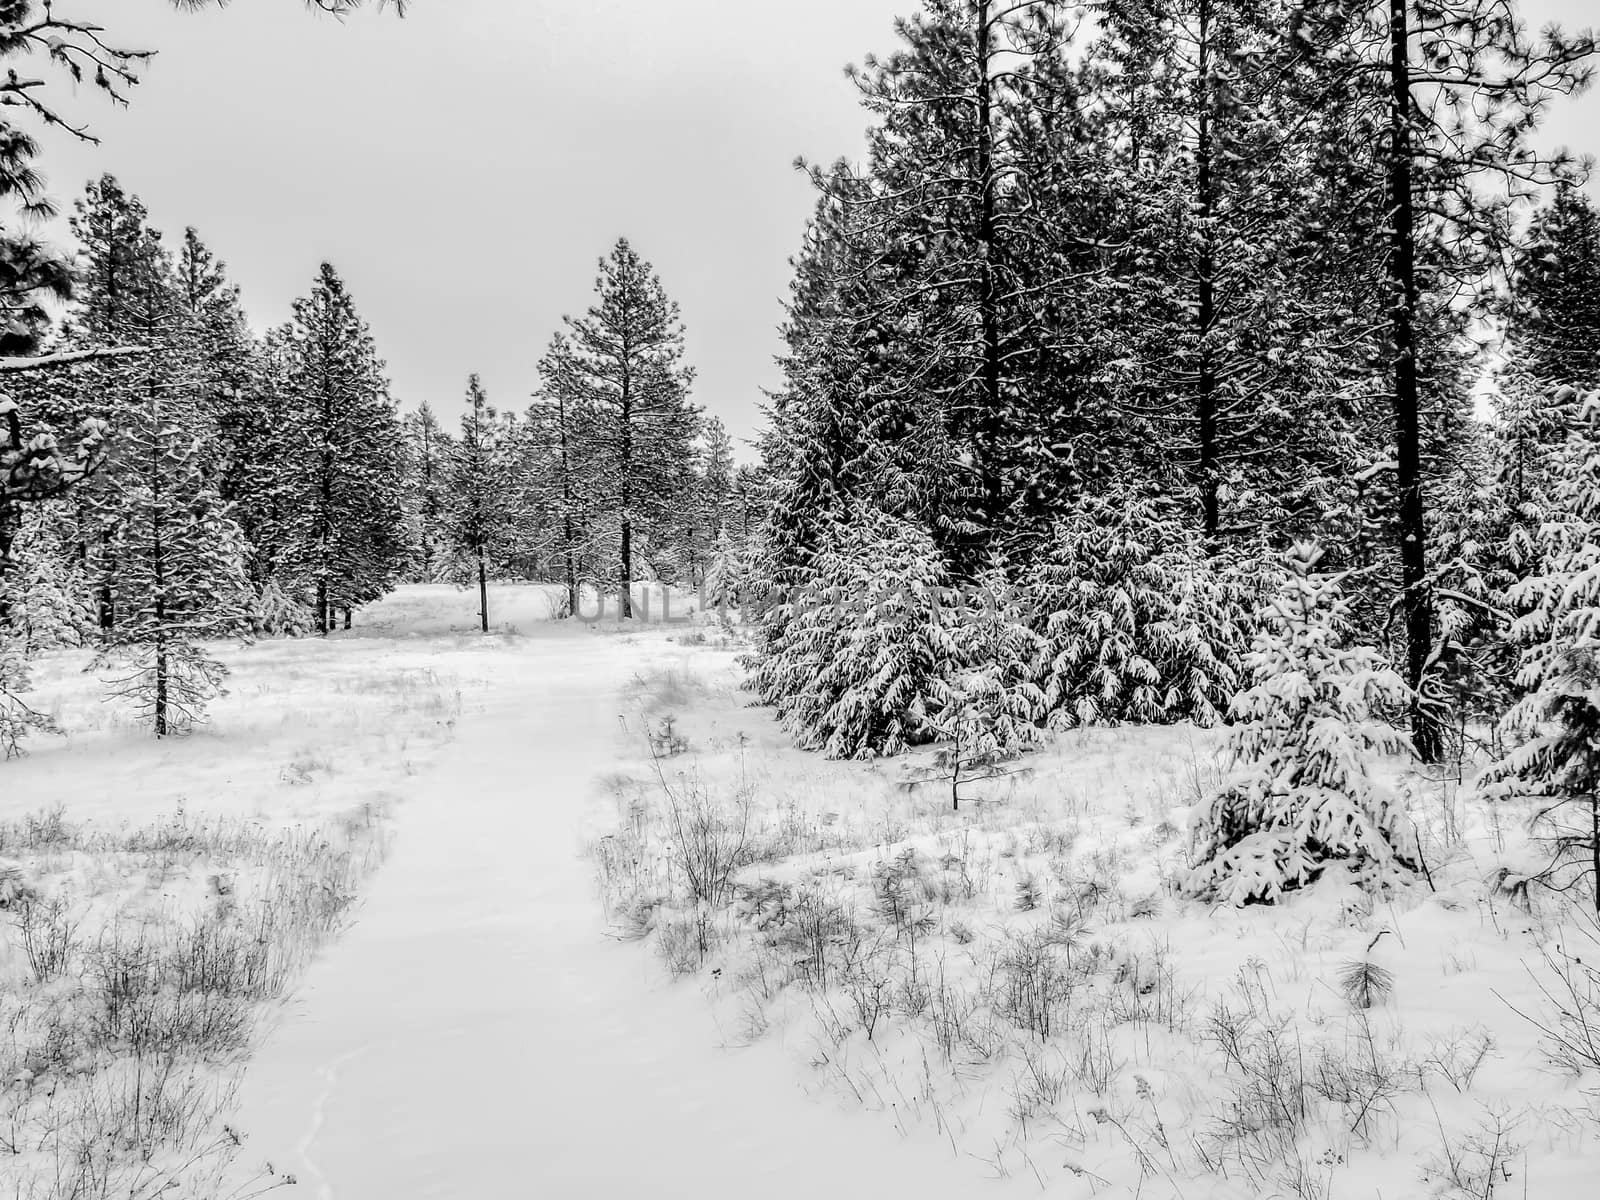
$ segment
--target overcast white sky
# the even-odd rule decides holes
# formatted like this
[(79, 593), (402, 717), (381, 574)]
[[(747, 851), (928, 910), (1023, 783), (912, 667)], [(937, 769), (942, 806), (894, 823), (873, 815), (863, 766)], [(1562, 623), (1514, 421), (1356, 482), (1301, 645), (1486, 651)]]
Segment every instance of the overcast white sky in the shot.
[[(324, 258), (344, 272), (388, 362), (396, 396), (408, 407), (426, 398), (453, 420), (470, 371), (480, 371), (496, 404), (521, 408), (535, 382), (534, 365), (563, 313), (587, 306), (596, 259), (623, 233), (656, 265), (688, 324), (690, 358), (700, 373), (696, 397), (743, 439), (759, 425), (760, 388), (776, 383), (777, 330), (793, 252), (812, 202), (809, 186), (790, 166), (798, 153), (820, 161), (858, 153), (865, 121), (841, 67), (892, 44), (892, 17), (915, 7), (912, 0), (415, 0), (405, 21), (367, 10), (341, 22), (308, 12), (300, 0), (233, 0), (226, 10), (177, 15), (164, 0), (60, 0), (61, 11), (100, 19), (121, 42), (160, 50), (129, 111), (115, 111), (93, 94), (56, 96), (104, 138), (99, 148), (49, 138), (45, 170), (65, 207), (91, 176), (109, 170), (147, 201), (157, 225), (172, 234), (193, 223), (227, 262), (257, 325), (281, 322)], [(1600, 151), (1600, 91), (1558, 113), (1549, 135), (1581, 152)], [(1600, 22), (1600, 0), (1524, 0), (1530, 21)]]

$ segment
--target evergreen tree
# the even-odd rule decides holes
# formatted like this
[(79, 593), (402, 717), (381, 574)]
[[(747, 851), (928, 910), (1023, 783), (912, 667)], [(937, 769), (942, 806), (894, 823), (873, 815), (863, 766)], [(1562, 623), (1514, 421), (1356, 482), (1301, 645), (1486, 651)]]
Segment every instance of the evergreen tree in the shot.
[(1348, 225), (1365, 215), (1344, 190), (1329, 187), (1342, 168), (1320, 148), (1331, 124), (1320, 68), (1300, 63), (1285, 33), (1296, 7), (1292, 0), (1111, 0), (1105, 7), (1090, 72), (1126, 182), (1134, 257), (1116, 265), (1129, 300), (1117, 317), (1130, 352), (1117, 386), (1117, 408), (1137, 417), (1160, 453), (1153, 472), (1183, 487), (1190, 501), (1190, 519), (1214, 551), (1231, 539), (1266, 538), (1284, 543), (1330, 508), (1360, 423), (1349, 409), (1347, 363), (1369, 320), (1350, 311), (1370, 292), (1370, 281), (1352, 270)]
[(286, 555), (303, 590), (309, 595), (317, 633), (326, 635), (334, 626), (337, 610), (343, 609), (347, 627), (351, 611), (382, 596), (393, 586), (403, 567), (405, 552), (400, 498), (402, 447), (398, 421), (369, 329), (359, 315), (343, 281), (331, 265), (323, 264), (310, 296), (297, 301), (285, 348), (285, 385), (295, 410), (296, 455), (287, 466), (294, 484), (295, 541)]
[(1419, 868), (1414, 832), (1399, 798), (1375, 778), (1371, 768), (1381, 756), (1405, 751), (1405, 740), (1384, 718), (1385, 712), (1404, 707), (1407, 687), (1376, 651), (1349, 641), (1351, 612), (1337, 577), (1316, 573), (1322, 552), (1312, 544), (1300, 544), (1287, 554), (1288, 577), (1260, 617), (1261, 628), (1245, 661), (1253, 685), (1234, 700), (1228, 737), (1229, 780), (1195, 824), (1196, 865), (1187, 884), (1191, 891), (1229, 903), (1274, 902), (1283, 892), (1307, 885), (1333, 862), (1347, 862), (1375, 885)]
[(752, 685), (765, 703), (771, 704), (802, 745), (838, 758), (863, 758), (899, 752), (939, 736), (938, 717), (951, 702), (950, 668), (958, 653), (951, 627), (941, 619), (941, 601), (948, 582), (942, 560), (928, 533), (885, 514), (862, 509), (838, 525), (817, 556), (812, 581), (765, 614), (762, 651), (753, 661)]
[(118, 469), (113, 486), (118, 515), (111, 548), (115, 563), (119, 618), (106, 640), (98, 662), (111, 673), (111, 695), (131, 701), (158, 737), (181, 732), (204, 717), (206, 705), (218, 691), (227, 671), (202, 645), (206, 640), (249, 633), (251, 592), (244, 569), (245, 541), (207, 474), (208, 441), (196, 396), (170, 395), (155, 386), (119, 436)]
[[(1506, 354), (1516, 371), (1526, 376), (1548, 405), (1564, 385), (1581, 395), (1600, 387), (1600, 216), (1591, 200), (1570, 181), (1562, 181), (1551, 202), (1537, 213), (1514, 249)], [(1565, 442), (1566, 420), (1554, 444)]]
[(728, 548), (728, 524), (733, 514), (735, 470), (732, 442), (720, 420), (712, 416), (704, 422), (701, 446), (698, 451), (693, 490), (680, 534), (681, 548), (689, 584), (697, 588), (705, 581), (712, 562)]
[(1024, 577), (1045, 650), (1045, 665), (1041, 675), (1042, 711), (1056, 725), (1133, 722), (1158, 723), (1189, 719), (1206, 726), (1221, 719), (1234, 695), (1253, 598), (1248, 580), (1207, 560), (1199, 531), (1160, 516), (1153, 502), (1125, 494), (1090, 498), (1058, 525), (1055, 540)]
[(797, 439), (783, 455), (817, 456), (778, 473), (817, 473), (850, 504), (869, 503), (928, 526), (960, 576), (982, 569), (1003, 548), (1038, 533), (1098, 459), (1086, 442), (1104, 399), (1104, 363), (1115, 356), (1101, 335), (1115, 296), (1103, 287), (1114, 236), (1111, 197), (1119, 182), (1070, 59), (1071, 9), (1062, 3), (929, 0), (923, 12), (896, 23), (903, 46), (852, 75), (874, 119), (865, 167), (812, 172), (822, 196), (797, 272), (785, 394), (774, 416), (779, 435)]
[(1549, 835), (1552, 854), (1541, 877), (1550, 887), (1566, 890), (1587, 885), (1600, 912), (1600, 646), (1594, 637), (1600, 626), (1600, 393), (1591, 393), (1579, 406), (1579, 419), (1556, 466), (1553, 504), (1560, 517), (1545, 524), (1539, 533), (1537, 569), (1509, 590), (1518, 614), (1511, 631), (1521, 649), (1516, 681), (1524, 695), (1505, 716), (1504, 732), (1515, 747), (1486, 773), (1486, 779), (1507, 790), (1529, 794), (1541, 801), (1534, 826)]
[(1551, 26), (1537, 42), (1529, 38), (1508, 0), (1390, 0), (1376, 7), (1358, 0), (1309, 0), (1296, 11), (1294, 34), (1309, 55), (1337, 65), (1334, 80), (1358, 104), (1353, 113), (1383, 112), (1384, 124), (1377, 139), (1365, 117), (1351, 129), (1345, 152), (1364, 167), (1372, 190), (1382, 188), (1385, 242), (1371, 249), (1385, 268), (1381, 313), (1386, 329), (1384, 388), (1391, 400), (1394, 477), (1393, 545), (1399, 566), (1405, 673), (1410, 690), (1412, 742), (1426, 761), (1438, 756), (1440, 737), (1427, 703), (1428, 673), (1435, 656), (1434, 602), (1429, 587), (1428, 486), (1439, 478), (1437, 455), (1430, 453), (1430, 437), (1452, 413), (1435, 398), (1450, 390), (1447, 338), (1468, 315), (1460, 302), (1483, 277), (1489, 262), (1509, 244), (1509, 200), (1559, 176), (1562, 164), (1541, 158), (1530, 141), (1552, 97), (1585, 87), (1594, 41), (1586, 36), (1570, 39)]
[[(225, 265), (210, 251), (192, 226), (185, 233), (174, 263), (175, 281), (186, 322), (186, 352), (193, 356), (200, 419), (209, 427), (225, 432), (249, 427), (249, 410), (260, 408), (260, 373), (256, 345), (241, 304), (238, 288), (228, 281)], [(247, 443), (238, 447), (218, 438), (215, 447), (219, 456), (213, 472), (219, 479), (234, 482), (245, 466), (241, 459), (256, 447)]]
[(467, 393), (468, 411), (463, 418), (461, 434), (449, 457), (445, 527), (451, 549), (463, 559), (464, 574), (475, 579), (479, 594), (482, 632), (489, 632), (488, 580), (491, 569), (498, 571), (511, 552), (517, 528), (513, 453), (515, 446), (506, 425), (490, 405), (477, 374), (469, 378)]
[(420, 582), (435, 582), (443, 575), (448, 537), (445, 525), (449, 496), (449, 463), (455, 447), (449, 435), (441, 426), (431, 406), (425, 401), (417, 411), (406, 416), (403, 423), (407, 454), (407, 485), (405, 490), (407, 517), (413, 549), (411, 573), (413, 579)]
[(71, 508), (64, 500), (30, 505), (23, 514), (14, 544), (12, 567), (0, 576), (0, 608), (8, 617), (0, 637), (14, 638), (26, 656), (45, 650), (83, 645), (93, 633), (93, 614), (87, 602), (88, 590), (73, 556), (71, 542)]
[(546, 517), (543, 523), (551, 532), (550, 558), (567, 589), (566, 614), (575, 615), (579, 610), (581, 584), (586, 581), (597, 581), (594, 498), (597, 490), (594, 470), (598, 464), (589, 451), (589, 439), (598, 430), (570, 342), (558, 333), (539, 364), (540, 387), (527, 414), (526, 443), (539, 456), (539, 467), (531, 480), (534, 505)]
[(621, 617), (632, 616), (631, 588), (638, 552), (650, 549), (671, 526), (674, 513), (689, 491), (693, 442), (700, 418), (687, 396), (694, 374), (682, 364), (683, 332), (676, 305), (667, 296), (653, 269), (622, 238), (600, 265), (595, 303), (582, 318), (567, 318), (569, 337), (553, 343), (547, 359), (547, 376), (560, 380), (561, 397), (576, 400), (589, 431), (586, 445), (593, 482), (592, 502), (597, 519), (614, 523), (617, 540), (616, 573)]

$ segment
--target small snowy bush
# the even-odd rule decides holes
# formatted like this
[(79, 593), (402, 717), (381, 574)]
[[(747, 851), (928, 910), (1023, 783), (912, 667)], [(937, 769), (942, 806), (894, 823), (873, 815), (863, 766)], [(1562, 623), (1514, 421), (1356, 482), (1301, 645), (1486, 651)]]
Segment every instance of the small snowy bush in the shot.
[(896, 753), (937, 736), (934, 718), (952, 697), (948, 674), (960, 652), (941, 610), (946, 582), (943, 561), (926, 531), (881, 512), (864, 509), (836, 531), (815, 559), (810, 582), (766, 615), (767, 634), (763, 653), (754, 661), (753, 685), (766, 703), (772, 704), (802, 745), (841, 759)]
[(269, 579), (256, 593), (251, 609), (251, 623), (256, 632), (261, 635), (296, 637), (308, 634), (314, 630), (315, 616), (311, 608), (300, 598), (291, 594), (276, 579)]
[(1002, 572), (995, 570), (984, 574), (964, 597), (953, 631), (957, 654), (952, 675), (954, 696), (945, 725), (945, 736), (955, 736), (954, 725), (962, 724), (979, 735), (979, 751), (994, 761), (1014, 756), (1037, 743), (1046, 700), (1040, 684), (1050, 643), (1030, 627), (1019, 593), (1008, 585)]
[(1419, 866), (1415, 835), (1398, 800), (1370, 775), (1370, 767), (1380, 756), (1406, 752), (1406, 739), (1383, 717), (1386, 709), (1400, 709), (1407, 696), (1406, 686), (1375, 649), (1348, 643), (1349, 608), (1337, 577), (1317, 574), (1320, 550), (1303, 543), (1286, 555), (1290, 574), (1261, 616), (1262, 627), (1245, 662), (1254, 684), (1234, 700), (1227, 748), (1231, 760), (1229, 781), (1201, 815), (1195, 829), (1197, 863), (1187, 883), (1191, 892), (1228, 903), (1273, 902), (1284, 892), (1311, 882), (1333, 861), (1345, 861), (1363, 870), (1371, 881), (1393, 877)]
[(1054, 725), (1192, 720), (1204, 725), (1219, 721), (1238, 683), (1237, 667), (1252, 602), (1241, 575), (1214, 566), (1182, 525), (1161, 516), (1151, 502), (1115, 496), (1088, 497), (1056, 529), (1054, 542), (1028, 575), (1027, 584), (1049, 651), (1041, 683), (1044, 703)]

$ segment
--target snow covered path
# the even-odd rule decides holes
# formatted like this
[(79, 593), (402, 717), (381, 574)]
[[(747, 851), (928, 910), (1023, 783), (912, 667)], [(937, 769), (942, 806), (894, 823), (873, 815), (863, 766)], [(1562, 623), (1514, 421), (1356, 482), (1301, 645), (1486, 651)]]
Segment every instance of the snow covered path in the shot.
[(287, 1194), (323, 1200), (493, 1200), (500, 1197), (761, 1197), (765, 1200), (914, 1193), (924, 1200), (982, 1194), (981, 1169), (929, 1146), (900, 1144), (884, 1119), (842, 1112), (803, 1096), (776, 1048), (724, 1052), (694, 983), (669, 988), (641, 949), (604, 939), (589, 866), (580, 855), (582, 825), (599, 776), (613, 759), (620, 687), (639, 666), (638, 651), (612, 639), (552, 632), (494, 652), (494, 677), (482, 712), (467, 711), (458, 739), (400, 811), (394, 855), (372, 883), (358, 923), (313, 966), (298, 1000), (249, 1070), (238, 1125), (250, 1135), (245, 1158), (296, 1174), (301, 1185)]

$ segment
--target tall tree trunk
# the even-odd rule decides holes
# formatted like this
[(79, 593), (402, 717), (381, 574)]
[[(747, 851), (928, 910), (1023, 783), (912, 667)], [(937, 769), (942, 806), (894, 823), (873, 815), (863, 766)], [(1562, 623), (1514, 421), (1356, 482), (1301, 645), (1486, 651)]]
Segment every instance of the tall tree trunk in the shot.
[(342, 611), (343, 613), (343, 629), (347, 631), (351, 630), (353, 625), (353, 609), (349, 606), (345, 606)]
[(623, 619), (632, 619), (631, 583), (633, 571), (632, 554), (632, 517), (631, 508), (633, 480), (633, 428), (631, 364), (631, 348), (624, 336), (621, 370), (620, 477), (621, 495), (621, 594), (619, 600), (619, 616)]
[(1198, 433), (1197, 474), (1203, 532), (1208, 549), (1215, 549), (1220, 525), (1217, 379), (1212, 338), (1217, 320), (1215, 222), (1217, 206), (1213, 138), (1214, 101), (1211, 74), (1211, 1), (1200, 0), (1198, 12), (1197, 201), (1201, 231), (1196, 318), (1198, 361), (1196, 405)]
[(559, 448), (562, 485), (562, 503), (565, 570), (568, 595), (569, 616), (577, 616), (579, 609), (579, 596), (575, 557), (573, 511), (574, 497), (570, 467), (565, 393), (558, 395)]
[(14, 615), (11, 601), (6, 584), (6, 577), (13, 568), (12, 555), (15, 540), (20, 530), (22, 515), (22, 504), (5, 497), (0, 497), (0, 635), (14, 627)]
[(487, 634), (490, 630), (486, 567), (483, 555), (480, 553), (477, 558), (477, 575), (480, 600), (480, 608), (481, 628), (483, 633)]
[(169, 731), (168, 709), (169, 697), (169, 665), (166, 623), (167, 612), (165, 586), (167, 569), (163, 522), (161, 513), (163, 468), (161, 449), (162, 425), (160, 399), (153, 374), (149, 378), (152, 427), (150, 474), (152, 538), (151, 543), (151, 562), (155, 596), (154, 613), (156, 646), (155, 653), (154, 724), (156, 737), (165, 737)]
[(96, 590), (97, 600), (97, 615), (98, 625), (103, 639), (109, 639), (115, 628), (116, 620), (115, 595), (111, 580), (112, 569), (110, 544), (111, 538), (108, 531), (102, 531), (99, 537), (100, 547), (100, 567), (101, 581)]
[(632, 522), (624, 515), (621, 526), (621, 567), (620, 582), (621, 594), (619, 600), (619, 616), (624, 619), (631, 619), (633, 615), (631, 595), (632, 561)]
[(1413, 745), (1423, 762), (1435, 762), (1440, 752), (1439, 732), (1423, 706), (1421, 691), (1432, 638), (1432, 604), (1426, 589), (1426, 529), (1420, 449), (1420, 395), (1416, 341), (1420, 302), (1416, 274), (1416, 223), (1413, 193), (1414, 164), (1410, 122), (1411, 88), (1409, 53), (1408, 0), (1389, 0), (1391, 101), (1388, 194), (1391, 217), (1391, 251), (1388, 262), (1393, 352), (1393, 400), (1396, 448), (1402, 599), (1404, 614), (1406, 679), (1412, 690), (1409, 711)]
[(332, 444), (333, 404), (333, 384), (330, 367), (329, 332), (325, 327), (321, 332), (321, 412), (322, 418), (317, 520), (316, 525), (318, 552), (317, 633), (326, 637), (332, 630), (334, 614), (328, 579), (331, 569), (333, 514), (334, 449)]
[(427, 424), (422, 424), (423, 456), (422, 460), (423, 476), (423, 495), (420, 537), (422, 556), (422, 582), (433, 582), (433, 553), (431, 530), (437, 515), (434, 510), (433, 451), (430, 431)]
[(1593, 873), (1594, 902), (1597, 914), (1600, 914), (1600, 795), (1591, 793), (1590, 799), (1591, 833), (1591, 865)]
[(993, 50), (991, 0), (981, 0), (976, 37), (976, 83), (978, 90), (977, 172), (980, 191), (979, 220), (980, 277), (979, 306), (982, 346), (982, 380), (984, 413), (980, 424), (982, 443), (980, 467), (982, 475), (984, 531), (985, 542), (992, 541), (1000, 529), (1004, 496), (999, 460), (1003, 419), (1001, 389), (1001, 354), (996, 273), (997, 209), (994, 162), (992, 54)]

